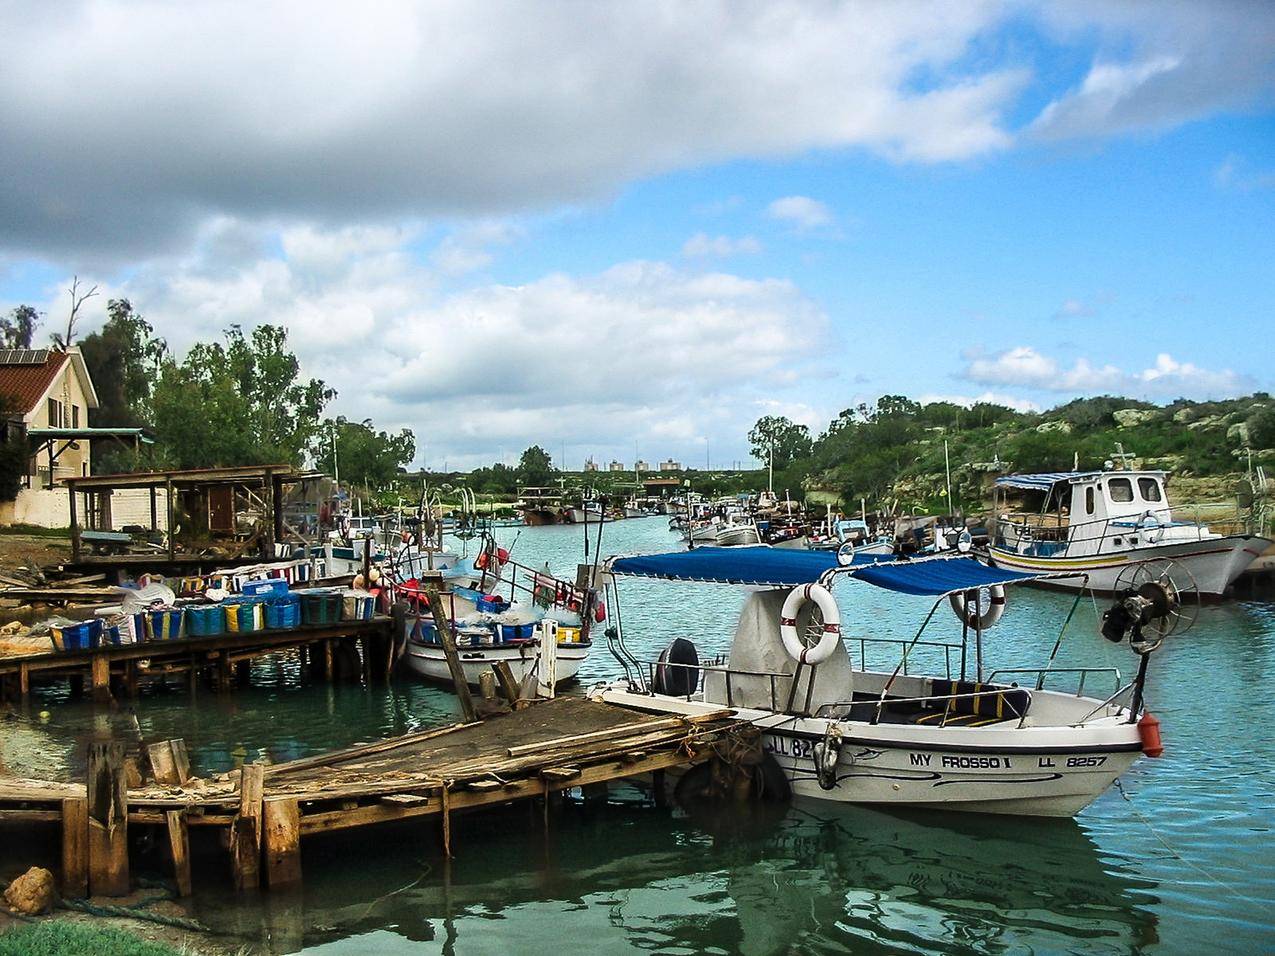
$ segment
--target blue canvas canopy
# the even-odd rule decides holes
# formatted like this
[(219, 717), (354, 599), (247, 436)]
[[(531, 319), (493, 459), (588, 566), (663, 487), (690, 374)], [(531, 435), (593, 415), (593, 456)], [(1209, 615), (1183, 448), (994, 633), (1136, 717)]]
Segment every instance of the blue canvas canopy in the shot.
[(1103, 473), (1095, 472), (1065, 472), (1011, 475), (997, 478), (994, 484), (998, 487), (1028, 490), (1048, 491), (1056, 485), (1073, 479), (1093, 477)]
[(850, 576), (882, 588), (907, 594), (936, 596), (958, 591), (964, 591), (996, 585), (1014, 584), (1049, 576), (986, 566), (973, 557), (955, 557), (893, 562), (857, 568), (848, 572)]

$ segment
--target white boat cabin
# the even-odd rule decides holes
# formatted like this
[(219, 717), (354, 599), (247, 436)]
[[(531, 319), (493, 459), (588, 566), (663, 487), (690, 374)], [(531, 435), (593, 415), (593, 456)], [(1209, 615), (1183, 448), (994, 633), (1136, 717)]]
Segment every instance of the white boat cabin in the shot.
[(997, 479), (995, 486), (996, 529), (993, 546), (1016, 553), (1038, 557), (1095, 555), (1197, 540), (1218, 536), (1194, 522), (1175, 521), (1167, 498), (1167, 472), (1124, 470), (1013, 475)]

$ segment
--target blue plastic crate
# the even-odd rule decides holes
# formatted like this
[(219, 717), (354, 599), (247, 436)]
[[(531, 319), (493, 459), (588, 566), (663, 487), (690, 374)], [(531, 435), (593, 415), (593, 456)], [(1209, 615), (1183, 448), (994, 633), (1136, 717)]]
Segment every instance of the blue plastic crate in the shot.
[(280, 578), (268, 578), (261, 580), (246, 582), (240, 589), (242, 595), (246, 597), (271, 598), (286, 595), (290, 592), (287, 580)]
[(148, 611), (145, 615), (148, 638), (153, 641), (163, 641), (179, 639), (185, 636), (184, 629), (184, 610), (179, 607)]
[(507, 641), (529, 639), (534, 636), (535, 628), (535, 624), (530, 624), (510, 625), (501, 625), (500, 629), (502, 640)]
[(278, 598), (267, 602), (265, 609), (266, 627), (273, 629), (292, 629), (298, 627), (301, 621), (301, 607), (299, 599), (290, 595), (288, 597)]
[(51, 629), (51, 636), (57, 650), (68, 651), (85, 650), (99, 646), (103, 630), (103, 622), (98, 618), (63, 627), (54, 625)]
[(221, 635), (226, 632), (226, 616), (225, 609), (220, 603), (210, 605), (191, 606), (186, 609), (187, 634), (192, 637)]

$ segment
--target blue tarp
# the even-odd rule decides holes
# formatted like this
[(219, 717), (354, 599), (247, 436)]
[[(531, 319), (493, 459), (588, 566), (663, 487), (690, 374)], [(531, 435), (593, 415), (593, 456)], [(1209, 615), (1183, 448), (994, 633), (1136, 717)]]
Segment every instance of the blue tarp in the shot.
[(998, 487), (1006, 487), (1030, 490), (1049, 491), (1054, 485), (1076, 478), (1095, 477), (1103, 472), (1067, 472), (1013, 475), (997, 478), (994, 484)]
[(620, 558), (612, 562), (611, 571), (616, 574), (677, 580), (780, 587), (816, 582), (823, 573), (839, 565), (834, 551), (816, 551), (753, 546), (728, 548), (706, 547), (680, 552)]
[(982, 587), (1017, 583), (1043, 576), (987, 566), (972, 557), (951, 557), (886, 563), (858, 568), (847, 573), (852, 577), (889, 590), (910, 594), (935, 596), (954, 591), (972, 590)]

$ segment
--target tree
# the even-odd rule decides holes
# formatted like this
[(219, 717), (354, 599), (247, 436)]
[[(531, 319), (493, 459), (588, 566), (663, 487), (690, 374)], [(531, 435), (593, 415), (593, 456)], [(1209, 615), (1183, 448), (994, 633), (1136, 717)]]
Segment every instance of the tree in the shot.
[(321, 411), (336, 393), (318, 379), (301, 380), (298, 360), (286, 347), (287, 330), (272, 326), (259, 326), (248, 339), (237, 325), (226, 330), (226, 343), (197, 343), (180, 363), (170, 359), (164, 363), (152, 397), (152, 412), (160, 459), (179, 468), (283, 462), (299, 465), (319, 434)]
[(34, 330), (38, 326), (40, 315), (33, 306), (21, 304), (11, 310), (8, 316), (0, 319), (0, 348), (13, 349), (31, 349)]
[(86, 291), (81, 292), (78, 276), (74, 276), (73, 281), (68, 290), (71, 302), (65, 336), (60, 333), (53, 333), (52, 338), (54, 346), (57, 350), (66, 351), (74, 342), (74, 329), (79, 316), (80, 309), (87, 300), (98, 295), (98, 286), (94, 285)]
[(108, 318), (102, 329), (85, 337), (79, 345), (99, 398), (99, 407), (90, 413), (90, 424), (100, 427), (135, 427), (149, 425), (151, 421), (151, 398), (158, 373), (167, 354), (166, 342), (155, 337), (153, 328), (133, 307), (129, 299), (113, 299), (108, 302)]
[(748, 434), (752, 455), (766, 466), (770, 462), (773, 448), (773, 465), (776, 470), (783, 470), (798, 459), (809, 457), (812, 450), (812, 440), (807, 426), (796, 424), (784, 416), (765, 416), (758, 420)]
[(15, 499), (22, 486), (23, 477), (28, 471), (32, 449), (30, 441), (18, 438), (16, 434), (11, 437), (7, 422), (12, 419), (21, 419), (22, 413), (15, 401), (9, 395), (0, 395), (0, 501), (11, 501)]
[(551, 482), (555, 473), (550, 454), (538, 444), (527, 449), (522, 453), (517, 471), (518, 482), (524, 486), (544, 486)]
[(409, 429), (403, 429), (396, 435), (376, 430), (371, 421), (353, 422), (340, 415), (334, 420), (326, 422), (316, 439), (316, 464), (331, 474), (336, 473), (332, 455), (333, 439), (336, 447), (336, 465), (343, 480), (369, 487), (387, 485), (396, 478), (401, 467), (411, 462), (416, 452), (415, 438)]

